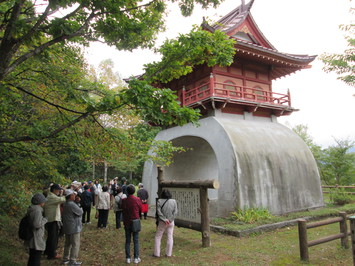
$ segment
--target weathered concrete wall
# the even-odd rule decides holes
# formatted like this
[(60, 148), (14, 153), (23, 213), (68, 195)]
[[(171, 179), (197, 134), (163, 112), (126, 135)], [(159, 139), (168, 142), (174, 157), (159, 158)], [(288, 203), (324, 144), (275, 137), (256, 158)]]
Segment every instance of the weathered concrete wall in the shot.
[[(219, 113), (215, 116), (201, 119), (199, 128), (189, 124), (182, 127), (176, 127), (164, 130), (157, 135), (155, 139), (172, 141), (174, 145), (192, 148), (188, 152), (175, 155), (173, 164), (165, 168), (165, 180), (193, 180), (216, 179), (220, 182), (220, 190), (209, 190), (211, 216), (223, 216), (227, 215), (236, 208), (253, 207), (265, 207), (275, 214), (279, 214), (304, 209), (323, 206), (323, 199), (319, 175), (312, 155), (305, 143), (291, 130), (269, 118), (255, 118), (247, 115), (245, 116), (227, 115)], [(156, 166), (150, 162), (146, 162), (143, 175), (143, 183), (151, 194), (150, 204), (154, 204), (157, 188), (157, 175)]]

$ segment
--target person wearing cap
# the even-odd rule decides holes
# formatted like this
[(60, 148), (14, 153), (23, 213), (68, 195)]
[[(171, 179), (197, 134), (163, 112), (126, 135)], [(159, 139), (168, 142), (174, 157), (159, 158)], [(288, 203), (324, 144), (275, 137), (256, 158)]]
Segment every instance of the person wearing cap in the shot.
[(82, 230), (82, 225), (81, 218), (82, 220), (83, 210), (75, 202), (76, 192), (71, 189), (66, 189), (65, 192), (66, 201), (63, 208), (63, 231), (65, 235), (65, 239), (63, 260), (63, 264), (76, 265), (81, 265), (82, 262), (77, 261), (78, 256), (80, 247), (80, 234)]
[(145, 189), (144, 188), (142, 183), (139, 183), (138, 188), (139, 186), (139, 190), (137, 192), (137, 196), (141, 199), (142, 203), (142, 211), (140, 214), (140, 219), (142, 219), (142, 213), (144, 214), (144, 219), (147, 219), (148, 207), (148, 201), (149, 195), (147, 190)]
[(56, 252), (58, 245), (59, 231), (61, 224), (61, 218), (60, 205), (65, 202), (65, 196), (60, 196), (62, 193), (62, 188), (58, 184), (54, 184), (50, 187), (50, 191), (48, 192), (47, 201), (44, 207), (44, 212), (45, 216), (48, 220), (48, 223), (46, 224), (47, 234), (46, 249), (44, 253), (46, 254), (48, 259), (59, 259), (60, 257)]
[(27, 265), (36, 266), (40, 265), (41, 254), (45, 249), (46, 244), (44, 238), (45, 224), (47, 223), (47, 219), (43, 215), (43, 207), (47, 200), (43, 194), (37, 193), (32, 197), (31, 202), (31, 206), (28, 207), (27, 213), (30, 218), (30, 224), (32, 225), (33, 237), (28, 241), (26, 241), (26, 245), (28, 245), (29, 249), (29, 257)]

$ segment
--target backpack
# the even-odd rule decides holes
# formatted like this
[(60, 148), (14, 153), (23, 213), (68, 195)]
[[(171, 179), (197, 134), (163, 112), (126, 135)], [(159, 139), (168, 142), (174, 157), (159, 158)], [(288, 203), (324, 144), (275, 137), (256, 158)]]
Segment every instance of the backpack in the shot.
[(86, 207), (91, 207), (92, 197), (92, 193), (87, 190), (83, 192), (80, 197), (81, 199), (81, 206)]
[(122, 197), (118, 196), (119, 198), (118, 202), (117, 200), (115, 200), (117, 205), (117, 207), (120, 211), (122, 208)]
[(21, 240), (29, 241), (33, 236), (32, 226), (30, 221), (30, 217), (27, 213), (21, 220), (19, 224), (19, 226), (18, 235)]

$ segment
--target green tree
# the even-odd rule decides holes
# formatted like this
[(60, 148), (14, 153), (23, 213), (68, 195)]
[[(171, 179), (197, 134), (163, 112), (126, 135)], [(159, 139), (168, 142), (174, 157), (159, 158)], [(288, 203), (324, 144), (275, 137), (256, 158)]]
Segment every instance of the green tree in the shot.
[(323, 154), (321, 146), (320, 146), (315, 143), (314, 143), (313, 139), (310, 135), (308, 131), (308, 127), (307, 125), (299, 124), (300, 125), (295, 125), (292, 129), (295, 133), (299, 135), (307, 145), (311, 151), (317, 163), (317, 164), (319, 168), (320, 163), (322, 160), (322, 158)]
[[(345, 50), (343, 54), (330, 54), (324, 53), (320, 58), (325, 65), (323, 69), (327, 72), (334, 72), (340, 76), (337, 78), (341, 80), (353, 88), (355, 85), (355, 41), (354, 37), (355, 29), (354, 23), (349, 25), (340, 25), (340, 29), (347, 33), (346, 39), (348, 44), (348, 49)], [(351, 13), (354, 13), (354, 9), (351, 9)]]
[[(87, 45), (91, 41), (102, 41), (121, 50), (131, 50), (138, 47), (147, 48), (152, 48), (158, 32), (164, 30), (164, 23), (167, 1), (155, 0), (146, 3), (139, 1), (122, 1), (110, 0), (102, 1), (90, 0), (86, 1), (72, 0), (53, 0), (40, 2), (27, 0), (0, 1), (1, 26), (0, 63), (0, 80), (2, 80), (24, 62), (30, 58), (45, 51), (56, 44), (69, 42)], [(187, 16), (191, 14), (195, 4), (201, 4), (203, 8), (219, 5), (220, 0), (186, 0), (177, 2), (183, 15)]]
[[(21, 184), (14, 181), (23, 179), (60, 182), (83, 177), (90, 167), (89, 163), (94, 157), (109, 160), (116, 157), (121, 158), (120, 162), (126, 161), (131, 168), (143, 159), (142, 147), (149, 148), (152, 143), (148, 131), (144, 140), (137, 137), (142, 121), (164, 126), (179, 125), (192, 121), (196, 122), (200, 116), (196, 111), (179, 105), (176, 95), (170, 89), (156, 89), (150, 85), (151, 81), (163, 79), (154, 77), (158, 72), (146, 70), (150, 75), (149, 80), (132, 80), (129, 88), (116, 80), (111, 80), (109, 63), (99, 74), (99, 78), (95, 79), (90, 78), (90, 72), (79, 47), (93, 41), (104, 42), (121, 50), (131, 50), (138, 47), (145, 48), (153, 47), (157, 33), (163, 30), (167, 1), (155, 0), (148, 2), (107, 0), (103, 1), (91, 0), (85, 1), (63, 0), (36, 1), (26, 0), (0, 1), (0, 175), (1, 180), (12, 180), (14, 186)], [(219, 4), (219, 0), (186, 0), (178, 2), (183, 15), (190, 15), (195, 4), (201, 4), (205, 8)], [(226, 52), (215, 47), (211, 51), (211, 43), (206, 42), (206, 50), (203, 43), (190, 49), (205, 51), (204, 63), (210, 64), (209, 58), (217, 57), (215, 52)], [(226, 38), (221, 38), (221, 47), (234, 45)], [(195, 60), (190, 62), (190, 66), (201, 63)], [(171, 66), (178, 61), (174, 56), (171, 61)], [(217, 32), (209, 37), (213, 38), (222, 34)], [(189, 42), (188, 37), (181, 45)]]
[(349, 151), (354, 147), (354, 142), (349, 140), (339, 140), (335, 139), (336, 144), (328, 147), (324, 148), (314, 143), (312, 138), (308, 132), (308, 126), (300, 124), (293, 127), (292, 130), (302, 138), (310, 149), (316, 161), (320, 175), (322, 181), (330, 185), (349, 185), (355, 183), (355, 154)]
[[(167, 2), (158, 0), (144, 3), (138, 1), (118, 2), (113, 0), (103, 1), (68, 1), (60, 0), (37, 3), (36, 1), (20, 0), (0, 1), (0, 17), (1, 21), (0, 35), (0, 90), (5, 94), (11, 94), (13, 98), (20, 93), (28, 95), (26, 97), (41, 101), (44, 110), (50, 105), (60, 112), (65, 111), (76, 115), (48, 125), (48, 120), (42, 119), (43, 123), (37, 123), (37, 127), (32, 127), (31, 132), (18, 130), (16, 137), (1, 136), (0, 143), (9, 143), (21, 141), (30, 141), (55, 137), (62, 131), (89, 117), (109, 113), (125, 105), (130, 105), (132, 100), (137, 113), (141, 110), (143, 117), (157, 123), (182, 124), (192, 120), (197, 120), (198, 116), (186, 108), (179, 108), (178, 103), (164, 103), (164, 99), (169, 101), (174, 98), (168, 90), (160, 92), (141, 84), (139, 88), (133, 87), (129, 96), (119, 95), (114, 91), (103, 91), (102, 84), (81, 79), (85, 75), (78, 75), (77, 79), (71, 78), (67, 83), (65, 79), (72, 74), (70, 70), (63, 68), (59, 71), (55, 70), (59, 59), (63, 61), (58, 50), (63, 49), (75, 49), (74, 44), (86, 45), (91, 41), (102, 41), (121, 50), (131, 50), (138, 47), (153, 47), (157, 32), (164, 30), (164, 19)], [(201, 5), (205, 8), (218, 5), (219, 0), (193, 0), (189, 1), (178, 1), (181, 11), (185, 15), (190, 15), (196, 3)], [(75, 98), (76, 102), (70, 107), (62, 96), (58, 98), (63, 101), (58, 104), (55, 94), (64, 92), (68, 97)], [(153, 110), (154, 114), (150, 113), (145, 102), (140, 99), (141, 93), (145, 94), (150, 101), (156, 101), (149, 108), (159, 106), (159, 110)], [(161, 105), (173, 107), (172, 112), (161, 112)], [(41, 83), (39, 78), (47, 74), (47, 84)], [(22, 85), (21, 79), (31, 82), (25, 89)], [(33, 75), (39, 77), (35, 83), (32, 79)], [(93, 93), (97, 93), (101, 97), (92, 97)], [(11, 112), (13, 108), (10, 104), (7, 111)], [(51, 70), (56, 71), (57, 75), (52, 75)], [(165, 97), (152, 97), (161, 94)], [(42, 67), (48, 70), (44, 74)], [(81, 108), (76, 108), (79, 101)], [(174, 121), (169, 121), (169, 115)], [(24, 109), (30, 106), (25, 104)]]
[(341, 185), (352, 185), (355, 181), (355, 175), (354, 177), (355, 169), (355, 154), (349, 152), (352, 147), (354, 147), (354, 142), (347, 140), (339, 140), (335, 139), (336, 144), (329, 147), (323, 150), (323, 159), (321, 165), (322, 173), (322, 177), (325, 182), (332, 185), (336, 184)]
[(224, 66), (229, 66), (233, 61), (233, 57), (235, 53), (235, 49), (234, 47), (235, 41), (219, 30), (211, 32), (200, 29), (202, 28), (194, 27), (189, 34), (181, 35), (177, 38), (165, 41), (164, 43), (157, 51), (162, 55), (162, 59), (158, 62), (149, 63), (145, 65), (145, 79), (150, 82), (157, 82), (166, 83), (172, 80), (188, 74), (192, 72), (195, 66), (205, 64), (208, 66), (213, 66), (217, 65)]

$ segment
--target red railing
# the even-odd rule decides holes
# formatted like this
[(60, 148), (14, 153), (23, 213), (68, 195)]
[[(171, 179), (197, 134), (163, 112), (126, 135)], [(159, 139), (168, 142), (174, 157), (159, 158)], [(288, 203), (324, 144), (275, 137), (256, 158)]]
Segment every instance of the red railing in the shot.
[(225, 83), (213, 82), (208, 82), (185, 92), (184, 88), (181, 95), (181, 101), (184, 106), (189, 106), (193, 104), (213, 97), (221, 100), (226, 99), (235, 100), (236, 102), (241, 101), (261, 103), (269, 104), (274, 105), (286, 105), (291, 106), (290, 94), (282, 94), (264, 90)]

